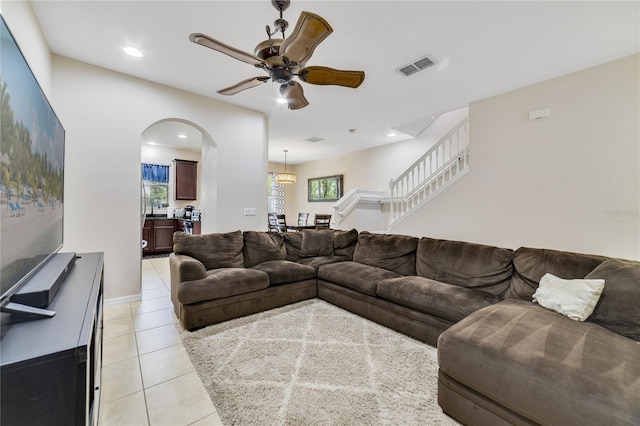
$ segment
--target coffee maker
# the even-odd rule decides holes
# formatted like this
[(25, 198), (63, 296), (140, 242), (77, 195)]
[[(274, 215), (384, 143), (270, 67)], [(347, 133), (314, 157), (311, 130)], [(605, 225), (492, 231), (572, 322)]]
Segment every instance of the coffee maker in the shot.
[(191, 205), (188, 205), (184, 207), (184, 218), (190, 220), (192, 216), (192, 214), (195, 209), (195, 207)]

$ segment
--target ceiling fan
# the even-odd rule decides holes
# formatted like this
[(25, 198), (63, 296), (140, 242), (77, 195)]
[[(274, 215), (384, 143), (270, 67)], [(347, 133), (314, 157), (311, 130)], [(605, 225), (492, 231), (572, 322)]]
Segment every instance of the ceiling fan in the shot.
[[(363, 83), (365, 75), (363, 71), (355, 71), (339, 70), (321, 66), (305, 66), (316, 47), (334, 31), (326, 20), (314, 13), (303, 11), (300, 16), (290, 36), (285, 38), (285, 31), (288, 27), (288, 22), (283, 19), (283, 11), (289, 7), (291, 0), (271, 0), (272, 5), (280, 12), (280, 18), (274, 21), (274, 31), (267, 24), (266, 29), (268, 39), (257, 45), (253, 55), (223, 43), (201, 33), (192, 33), (189, 37), (190, 41), (215, 50), (264, 70), (269, 75), (250, 78), (216, 92), (225, 95), (233, 95), (271, 80), (280, 85), (280, 93), (287, 101), (289, 108), (293, 110), (303, 108), (309, 104), (304, 95), (302, 85), (292, 79), (296, 76), (304, 82), (317, 85), (335, 85), (356, 88)], [(282, 33), (282, 38), (272, 38), (278, 31)]]

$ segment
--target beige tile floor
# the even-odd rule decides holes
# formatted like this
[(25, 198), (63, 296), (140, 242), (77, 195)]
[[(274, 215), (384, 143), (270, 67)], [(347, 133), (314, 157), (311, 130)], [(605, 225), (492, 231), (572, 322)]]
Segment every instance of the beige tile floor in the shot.
[(168, 258), (142, 260), (142, 300), (138, 302), (107, 306), (104, 311), (102, 388), (100, 399), (99, 424), (124, 426), (157, 425), (186, 426), (191, 425), (223, 425), (181, 342), (174, 324), (177, 322), (170, 299), (170, 280)]

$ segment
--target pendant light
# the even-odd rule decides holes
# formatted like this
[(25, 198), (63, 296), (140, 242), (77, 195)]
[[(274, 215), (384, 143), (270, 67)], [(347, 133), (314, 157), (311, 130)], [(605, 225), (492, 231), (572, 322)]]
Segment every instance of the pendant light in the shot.
[(277, 173), (276, 178), (276, 182), (279, 183), (284, 184), (288, 184), (295, 183), (296, 181), (296, 175), (292, 173), (287, 173), (286, 168), (287, 170), (287, 154), (288, 150), (283, 150), (285, 154), (285, 169), (284, 173)]

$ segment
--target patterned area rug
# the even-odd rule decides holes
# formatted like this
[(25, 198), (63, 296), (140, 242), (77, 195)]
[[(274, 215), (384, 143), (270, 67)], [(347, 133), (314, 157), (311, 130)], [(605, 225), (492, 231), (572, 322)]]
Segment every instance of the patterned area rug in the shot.
[(436, 349), (317, 299), (314, 299), (190, 332), (179, 330), (182, 340), (224, 424), (237, 425), (458, 425), (455, 421), (444, 414), (437, 403), (437, 362)]

